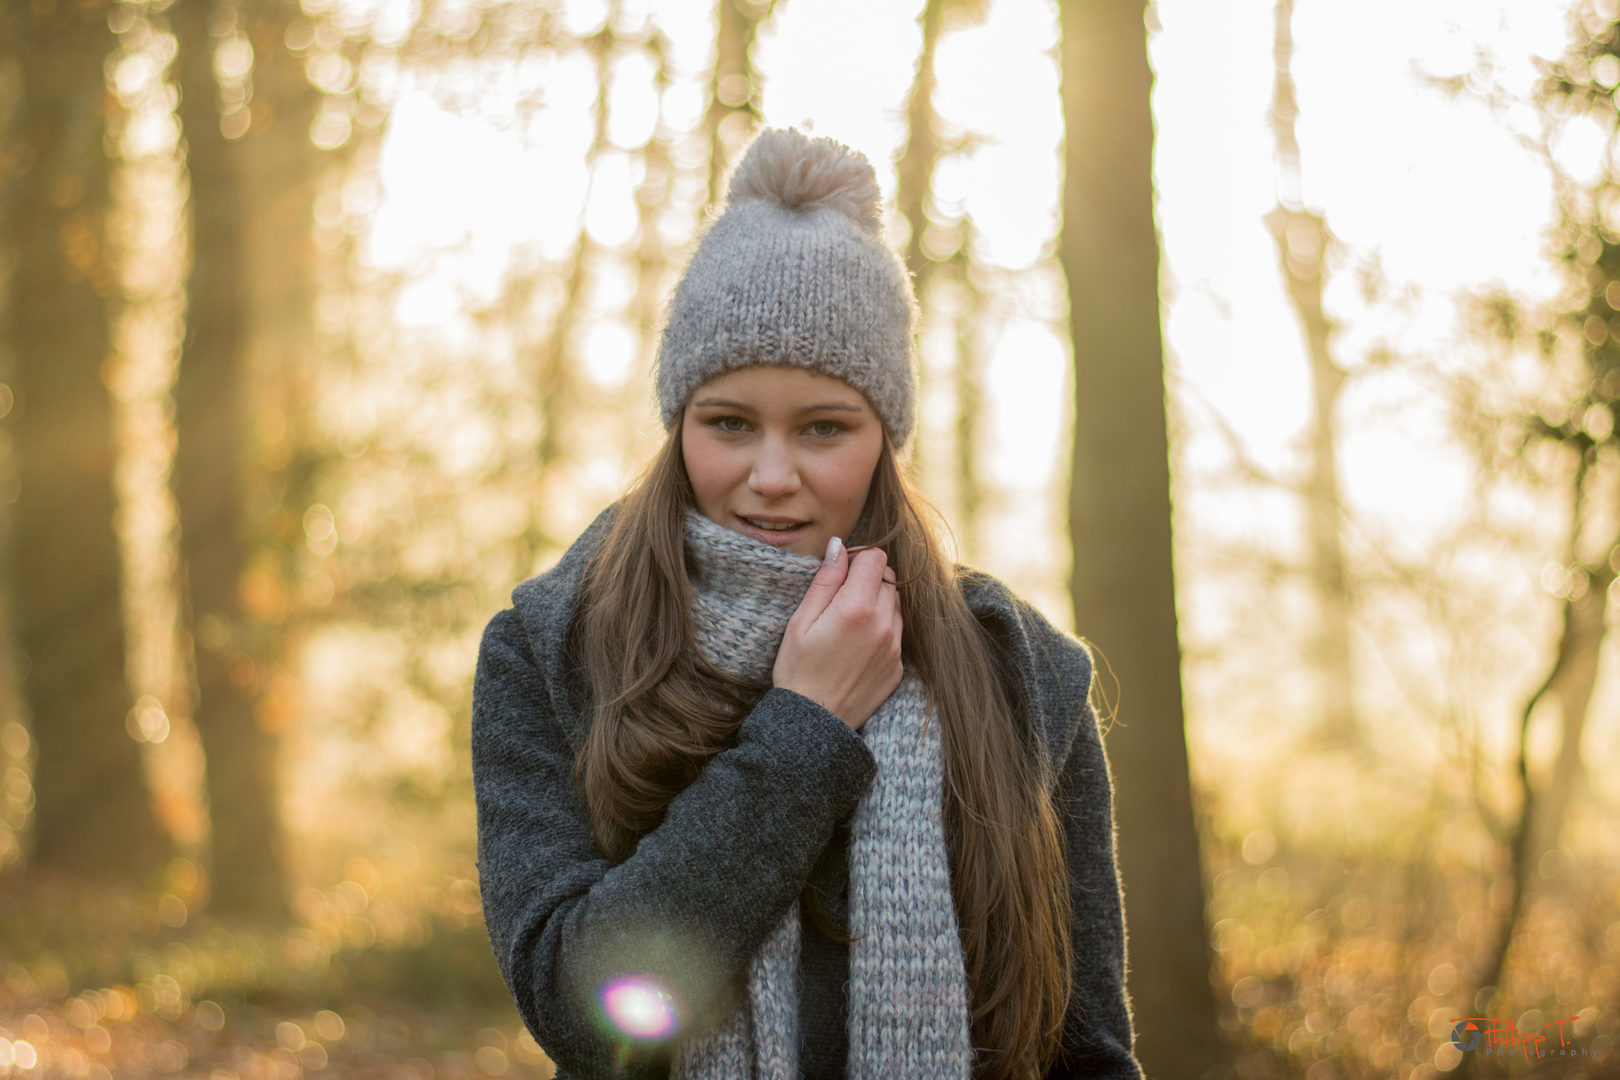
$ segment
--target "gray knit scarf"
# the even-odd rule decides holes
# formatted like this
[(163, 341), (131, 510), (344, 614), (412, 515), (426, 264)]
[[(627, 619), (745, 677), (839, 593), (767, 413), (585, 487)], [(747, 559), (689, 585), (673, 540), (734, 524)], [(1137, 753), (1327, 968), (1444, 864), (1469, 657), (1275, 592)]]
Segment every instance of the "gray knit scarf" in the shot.
[[(875, 781), (851, 818), (849, 901), (848, 1080), (969, 1080), (974, 1059), (969, 1030), (968, 987), (950, 881), (942, 816), (944, 769), (939, 723), (932, 722), (922, 684), (910, 672), (860, 731), (877, 762)], [(737, 677), (768, 685), (784, 630), (822, 563), (814, 557), (791, 555), (689, 512), (686, 527), (687, 548), (695, 565), (693, 622), (698, 648), (715, 667)], [(689, 1040), (676, 1055), (674, 1080), (798, 1080), (800, 919), (796, 902), (750, 962), (747, 994), (728, 1021)]]

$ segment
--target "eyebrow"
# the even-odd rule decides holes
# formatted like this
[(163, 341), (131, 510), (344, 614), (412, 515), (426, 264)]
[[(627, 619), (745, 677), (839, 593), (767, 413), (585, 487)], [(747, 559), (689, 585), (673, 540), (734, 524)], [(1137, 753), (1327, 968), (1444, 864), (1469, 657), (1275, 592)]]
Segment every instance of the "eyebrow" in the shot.
[[(865, 411), (858, 405), (846, 402), (825, 402), (801, 406), (795, 410), (795, 415), (801, 415), (823, 411), (844, 411), (858, 413)], [(754, 408), (744, 403), (728, 399), (706, 398), (693, 402), (696, 407), (726, 407), (748, 412), (756, 412)]]

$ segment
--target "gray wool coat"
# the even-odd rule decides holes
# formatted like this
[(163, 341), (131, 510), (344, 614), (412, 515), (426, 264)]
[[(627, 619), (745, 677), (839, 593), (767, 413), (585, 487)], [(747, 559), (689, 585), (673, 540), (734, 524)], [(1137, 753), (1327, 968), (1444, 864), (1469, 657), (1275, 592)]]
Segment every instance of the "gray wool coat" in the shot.
[[(677, 1014), (690, 1025), (727, 1016), (753, 953), (808, 884), (836, 920), (842, 913), (847, 823), (876, 769), (862, 738), (827, 710), (790, 690), (770, 689), (741, 724), (735, 746), (719, 753), (669, 805), (665, 818), (623, 863), (612, 864), (596, 846), (573, 771), (590, 704), (583, 675), (566, 661), (564, 645), (583, 569), (612, 519), (612, 507), (587, 529), (553, 569), (517, 586), (512, 607), (494, 616), (485, 631), (475, 676), (471, 740), (477, 809), (479, 872), (486, 923), (499, 968), (531, 1033), (557, 1064), (562, 1080), (665, 1077), (670, 1046), (616, 1036), (600, 1005), (601, 988), (625, 973), (648, 978), (668, 991)], [(1002, 667), (1057, 776), (1073, 904), (1074, 990), (1058, 1060), (1048, 1079), (1140, 1080), (1124, 986), (1125, 946), (1120, 887), (1115, 866), (1111, 781), (1096, 719), (1087, 699), (1092, 671), (1089, 653), (990, 576), (963, 569), (958, 580), (970, 607), (1000, 647)], [(847, 1042), (842, 995), (848, 946), (807, 926), (801, 966), (802, 1075), (842, 1075), (842, 1051)]]

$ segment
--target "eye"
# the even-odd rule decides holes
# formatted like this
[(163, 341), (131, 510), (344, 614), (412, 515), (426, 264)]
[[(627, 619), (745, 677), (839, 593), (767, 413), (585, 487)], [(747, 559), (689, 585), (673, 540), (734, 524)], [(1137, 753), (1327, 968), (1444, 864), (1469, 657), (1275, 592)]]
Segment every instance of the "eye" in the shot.
[(711, 418), (706, 422), (708, 426), (723, 434), (738, 434), (748, 430), (748, 424), (743, 418), (732, 415), (724, 415)]
[(819, 438), (831, 438), (846, 430), (845, 426), (830, 420), (822, 420), (811, 424), (807, 430), (812, 435)]

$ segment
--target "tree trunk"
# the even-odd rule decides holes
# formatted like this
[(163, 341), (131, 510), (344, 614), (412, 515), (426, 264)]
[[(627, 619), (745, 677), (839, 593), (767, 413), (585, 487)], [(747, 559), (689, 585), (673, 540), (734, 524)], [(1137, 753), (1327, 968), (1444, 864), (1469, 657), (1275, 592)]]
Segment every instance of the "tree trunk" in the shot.
[(33, 848), (35, 865), (139, 880), (159, 867), (169, 848), (143, 779), (139, 748), (125, 730), (131, 698), (125, 675), (126, 651), (120, 601), (120, 552), (114, 525), (112, 404), (102, 374), (111, 357), (106, 303), (117, 285), (104, 234), (111, 164), (104, 149), (108, 101), (102, 66), (113, 46), (105, 4), (10, 0), (9, 21), (21, 44), (24, 149), (12, 207), (20, 270), (13, 275), (11, 303), (16, 382), (15, 451), (22, 492), (16, 505), (12, 574), (18, 646), (26, 658), (24, 689), (37, 746)]
[(320, 255), (313, 239), (314, 206), (327, 155), (312, 145), (309, 134), (323, 95), (308, 83), (302, 59), (289, 53), (284, 43), (289, 27), (303, 16), (295, 0), (258, 0), (243, 7), (254, 55), (251, 127), (241, 146), (241, 162), (243, 243), (250, 254), (248, 286), (252, 346), (259, 369), (283, 380), (314, 355), (316, 340), (313, 318)]
[[(634, 257), (636, 286), (631, 308), (640, 345), (637, 373), (645, 376), (635, 381), (644, 386), (654, 368), (669, 267), (669, 254), (658, 226), (659, 219), (674, 187), (675, 167), (671, 157), (670, 134), (660, 124), (640, 153), (644, 179), (634, 193), (639, 225)], [(654, 84), (661, 102), (666, 91), (665, 76), (667, 65), (662, 39), (655, 38), (650, 47), (658, 72)], [(637, 457), (634, 447), (626, 445), (627, 457)]]
[(1119, 851), (1131, 948), (1129, 981), (1142, 1065), (1154, 1080), (1196, 1079), (1218, 1060), (1219, 1046), (1199, 847), (1192, 805), (1184, 727), (1174, 585), (1166, 407), (1158, 288), (1159, 250), (1153, 211), (1151, 73), (1147, 58), (1143, 0), (1064, 0), (1060, 5), (1066, 170), (1060, 256), (1068, 281), (1075, 378), (1075, 427), (1070, 510), (1075, 626), (1094, 643), (1119, 684), (1118, 717), (1106, 743), (1117, 784)]
[[(584, 313), (586, 288), (597, 249), (583, 223), (583, 216), (569, 258), (562, 302), (553, 325), (535, 350), (534, 365), (542, 428), (537, 457), (541, 470), (549, 470), (565, 458), (569, 441), (563, 420), (569, 415), (574, 386), (573, 335)], [(596, 65), (596, 88), (593, 137), (586, 158), (593, 186), (599, 158), (607, 145), (612, 37), (606, 37), (594, 57)], [(650, 225), (650, 218), (643, 217), (644, 229)], [(718, 154), (718, 142), (711, 148)]]
[(1310, 211), (1279, 206), (1269, 217), (1291, 299), (1304, 331), (1309, 361), (1313, 408), (1310, 432), (1311, 470), (1304, 484), (1312, 584), (1317, 600), (1318, 627), (1312, 649), (1321, 687), (1320, 736), (1329, 745), (1364, 746), (1355, 707), (1350, 637), (1350, 607), (1341, 536), (1343, 510), (1336, 465), (1336, 404), (1347, 374), (1333, 359), (1328, 342), (1334, 328), (1323, 307), (1323, 256), (1330, 238), (1323, 216)]
[(984, 314), (984, 295), (974, 279), (974, 246), (971, 222), (964, 220), (962, 245), (953, 261), (961, 291), (961, 306), (956, 319), (955, 386), (956, 414), (955, 437), (955, 475), (958, 515), (957, 531), (959, 545), (967, 561), (974, 560), (980, 548), (981, 527), (986, 501), (979, 464), (985, 405), (983, 366), (984, 359), (980, 347), (980, 322)]
[(1277, 246), (1289, 297), (1305, 337), (1312, 390), (1311, 470), (1304, 484), (1310, 566), (1318, 619), (1312, 657), (1321, 683), (1320, 735), (1326, 744), (1366, 748), (1357, 722), (1350, 640), (1350, 605), (1344, 565), (1341, 530), (1343, 511), (1336, 464), (1336, 405), (1347, 374), (1331, 355), (1330, 338), (1335, 327), (1322, 305), (1327, 252), (1331, 237), (1323, 215), (1303, 207), (1299, 149), (1295, 132), (1298, 110), (1291, 73), (1293, 0), (1278, 0), (1275, 13), (1275, 61), (1273, 123), (1278, 159), (1278, 204), (1267, 219)]
[(979, 461), (985, 407), (981, 357), (978, 345), (978, 321), (981, 315), (980, 296), (964, 272), (963, 285), (965, 307), (958, 317), (955, 360), (955, 481), (958, 516), (957, 528), (959, 545), (966, 560), (976, 559), (980, 547), (980, 530), (985, 500)]
[[(1542, 856), (1556, 844), (1569, 796), (1567, 788), (1579, 768), (1581, 739), (1597, 678), (1598, 662), (1607, 631), (1606, 612), (1609, 588), (1617, 578), (1611, 560), (1620, 550), (1618, 543), (1607, 557), (1592, 565), (1575, 564), (1586, 574), (1584, 585), (1564, 600), (1562, 634), (1549, 674), (1524, 705), (1520, 718), (1516, 776), (1520, 795), (1519, 813), (1508, 838), (1509, 867), (1512, 889), (1506, 912), (1502, 914), (1493, 943), (1474, 982), (1474, 996), (1464, 1005), (1473, 1004), (1481, 989), (1499, 987), (1519, 925), (1526, 910)], [(1539, 786), (1532, 781), (1529, 759), (1529, 728), (1538, 705), (1550, 698), (1558, 705), (1562, 745), (1551, 777)], [(1582, 507), (1591, 473), (1585, 460), (1577, 467), (1571, 548), (1580, 547)], [(1481, 1075), (1489, 1064), (1473, 1053), (1463, 1072), (1465, 1076)], [(1585, 456), (1585, 447), (1579, 444), (1574, 448)]]
[[(932, 102), (937, 83), (935, 56), (944, 31), (947, 9), (962, 7), (951, 0), (927, 0), (918, 17), (922, 43), (905, 107), (906, 140), (896, 163), (896, 209), (909, 226), (904, 256), (914, 281), (916, 295), (926, 314), (936, 303), (930, 286), (942, 268), (947, 266), (961, 290), (961, 302), (955, 311), (954, 399), (956, 408), (952, 465), (957, 509), (956, 533), (959, 550), (966, 559), (977, 551), (978, 527), (983, 501), (978, 463), (983, 415), (983, 386), (978, 341), (981, 296), (973, 280), (972, 225), (966, 218), (960, 222), (961, 244), (956, 253), (929, 252), (924, 244), (931, 222), (929, 211), (939, 162), (948, 151), (940, 117)], [(911, 459), (914, 476), (921, 477), (928, 461), (919, 452)], [(923, 424), (919, 424), (912, 438), (917, 446), (921, 443)]]
[(215, 911), (275, 918), (286, 915), (286, 888), (281, 869), (274, 740), (256, 723), (253, 662), (246, 650), (253, 636), (246, 625), (238, 591), (247, 556), (244, 522), (247, 504), (244, 442), (250, 429), (244, 403), (248, 309), (240, 144), (227, 140), (221, 132), (213, 67), (210, 0), (179, 0), (170, 15), (178, 46), (177, 69), (190, 191), (193, 262), (187, 282), (187, 331), (176, 384), (176, 485), (182, 553), (196, 643), (195, 664), (198, 697), (193, 714), (206, 756), (211, 829), (211, 900)]
[(933, 94), (936, 87), (935, 55), (944, 24), (944, 16), (947, 0), (927, 0), (918, 18), (922, 36), (921, 48), (906, 104), (906, 143), (896, 163), (896, 210), (907, 222), (909, 233), (904, 253), (906, 263), (914, 278), (918, 300), (925, 298), (927, 283), (939, 263), (925, 254), (922, 244), (929, 223), (927, 207), (941, 150), (940, 121), (933, 104)]
[[(927, 210), (941, 149), (939, 118), (932, 101), (937, 82), (934, 59), (944, 24), (944, 14), (948, 0), (926, 0), (917, 20), (921, 33), (921, 47), (905, 105), (906, 141), (896, 161), (896, 210), (909, 226), (903, 255), (913, 280), (915, 294), (927, 320), (933, 297), (928, 287), (940, 264), (924, 252), (923, 240), (929, 225)], [(911, 474), (920, 482), (927, 466), (927, 455), (920, 451), (925, 425), (919, 421), (912, 432)], [(928, 375), (926, 363), (919, 370), (919, 401), (927, 401), (926, 382)]]
[(710, 149), (708, 208), (712, 210), (724, 200), (723, 182), (732, 164), (735, 152), (752, 132), (759, 120), (757, 75), (752, 66), (752, 52), (761, 22), (769, 12), (772, 0), (717, 0), (718, 20), (715, 63), (711, 78), (709, 104), (705, 117)]

